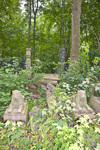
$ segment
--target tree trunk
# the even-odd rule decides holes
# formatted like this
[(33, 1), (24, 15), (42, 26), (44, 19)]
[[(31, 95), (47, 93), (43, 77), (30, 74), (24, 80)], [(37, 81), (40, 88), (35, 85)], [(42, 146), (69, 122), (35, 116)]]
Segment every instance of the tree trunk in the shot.
[(36, 19), (38, 8), (38, 4), (39, 0), (34, 1), (36, 0), (32, 0), (32, 4), (34, 17), (34, 21), (33, 34), (33, 61), (35, 61), (35, 33), (36, 23)]
[(31, 34), (30, 36), (31, 23), (31, 0), (29, 2), (29, 23), (28, 36), (28, 48), (30, 48)]
[(36, 13), (34, 16), (34, 21), (33, 34), (33, 61), (35, 61), (35, 34), (36, 22)]
[(71, 61), (77, 60), (78, 58), (78, 53), (80, 49), (80, 22), (81, 8), (81, 0), (73, 0), (72, 13), (72, 20), (71, 35), (71, 48), (70, 57)]

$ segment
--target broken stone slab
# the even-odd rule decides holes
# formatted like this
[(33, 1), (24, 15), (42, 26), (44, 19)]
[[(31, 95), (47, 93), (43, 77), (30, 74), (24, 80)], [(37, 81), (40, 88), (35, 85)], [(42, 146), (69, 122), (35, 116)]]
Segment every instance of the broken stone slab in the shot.
[(46, 87), (47, 89), (48, 90), (53, 93), (54, 92), (55, 86), (53, 85), (54, 84), (48, 83)]
[(80, 117), (82, 114), (86, 114), (92, 119), (96, 118), (95, 117), (95, 113), (92, 108), (89, 107), (87, 103), (86, 94), (87, 93), (83, 90), (78, 90), (77, 94), (76, 94), (71, 97), (72, 99), (72, 101), (76, 103), (76, 105), (73, 110), (76, 116)]
[(48, 85), (46, 84), (50, 83), (54, 85), (58, 84), (59, 80), (59, 74), (44, 74), (42, 79), (40, 81), (36, 81), (35, 83), (36, 85), (39, 84)]
[(100, 113), (100, 97), (99, 97), (93, 96), (95, 97), (90, 97), (89, 101), (92, 105), (94, 110), (95, 110), (96, 113)]
[[(37, 82), (38, 83), (46, 85), (49, 83), (54, 84), (52, 85), (57, 85), (58, 83), (58, 81), (56, 80), (52, 80), (44, 79), (40, 79), (42, 80)], [(36, 82), (35, 82), (35, 83), (36, 83)]]
[[(37, 131), (39, 127), (38, 126), (43, 123), (46, 119), (46, 115), (42, 115), (40, 112), (40, 107), (39, 109), (36, 105), (35, 107), (33, 107), (31, 111), (29, 113), (30, 120), (29, 121), (30, 127), (33, 132), (33, 130)], [(35, 117), (40, 117), (40, 119), (39, 120)], [(42, 119), (43, 118), (45, 119)]]
[(44, 74), (43, 79), (51, 80), (58, 81), (59, 81), (59, 74)]
[(29, 113), (29, 117), (33, 116), (37, 116), (39, 114), (40, 110), (36, 105), (35, 107), (33, 107), (31, 111)]
[(18, 90), (14, 90), (13, 92), (12, 90), (12, 97), (11, 102), (9, 106), (6, 110), (4, 114), (4, 120), (15, 121), (22, 121), (26, 122), (28, 119), (28, 102), (24, 100), (24, 96), (20, 93), (22, 92)]

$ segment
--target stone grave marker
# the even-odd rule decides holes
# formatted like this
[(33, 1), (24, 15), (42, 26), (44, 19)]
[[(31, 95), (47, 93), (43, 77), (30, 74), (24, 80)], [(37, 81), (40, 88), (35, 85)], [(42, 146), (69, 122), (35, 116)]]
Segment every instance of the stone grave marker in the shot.
[(4, 115), (4, 120), (15, 121), (22, 121), (26, 122), (28, 119), (28, 105), (27, 101), (24, 100), (24, 97), (19, 90), (15, 90), (13, 91), (12, 92), (12, 97), (11, 102), (9, 106), (5, 112)]

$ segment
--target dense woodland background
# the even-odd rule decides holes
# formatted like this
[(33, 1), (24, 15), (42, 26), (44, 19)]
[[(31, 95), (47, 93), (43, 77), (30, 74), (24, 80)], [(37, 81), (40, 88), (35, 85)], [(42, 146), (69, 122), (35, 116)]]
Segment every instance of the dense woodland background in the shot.
[[(5, 150), (21, 150), (19, 149), (28, 150), (100, 150), (100, 113), (97, 114), (94, 105), (91, 105), (90, 98), (95, 98), (100, 100), (100, 0), (0, 0), (0, 149)], [(12, 96), (12, 91), (19, 90), (28, 102), (29, 113), (36, 109), (41, 111), (36, 113), (36, 117), (33, 113), (33, 118), (29, 116), (26, 127), (22, 127), (22, 122), (17, 121), (17, 123), (9, 121), (5, 122), (4, 118), (5, 112), (11, 102)], [(43, 74), (40, 73), (59, 73), (59, 84), (58, 81), (54, 91), (50, 90), (48, 95), (48, 88), (37, 81), (43, 79)], [(92, 108), (95, 113), (95, 118), (91, 119), (82, 113), (80, 117), (77, 117), (74, 112), (77, 107), (80, 112), (87, 109), (87, 105)], [(27, 69), (25, 65), (26, 57), (26, 48), (31, 48), (31, 57), (32, 67)], [(79, 100), (83, 102), (76, 106), (77, 102), (73, 102), (72, 98), (80, 90), (87, 93)], [(65, 63), (59, 63), (59, 49), (66, 49)], [(84, 106), (83, 98), (86, 102), (86, 106)], [(15, 112), (16, 106), (14, 110)]]
[[(4, 60), (9, 59), (11, 62), (11, 57), (16, 57), (20, 58), (20, 61), (26, 57), (26, 48), (30, 47), (31, 49), (32, 58), (32, 62), (35, 60), (40, 60), (43, 65), (46, 69), (42, 71), (47, 72), (51, 72), (50, 68), (54, 67), (53, 66), (53, 62), (58, 63), (59, 59), (59, 48), (66, 48), (66, 63), (70, 57), (71, 45), (71, 30), (72, 8), (72, 0), (25, 0), (27, 1), (21, 0), (1, 0), (0, 3), (0, 53), (1, 65)], [(81, 8), (80, 25), (80, 44), (81, 46), (84, 41), (84, 43), (88, 43), (89, 47), (89, 52), (88, 54), (90, 59), (91, 65), (95, 56), (100, 56), (100, 1), (98, 0), (82, 0)]]

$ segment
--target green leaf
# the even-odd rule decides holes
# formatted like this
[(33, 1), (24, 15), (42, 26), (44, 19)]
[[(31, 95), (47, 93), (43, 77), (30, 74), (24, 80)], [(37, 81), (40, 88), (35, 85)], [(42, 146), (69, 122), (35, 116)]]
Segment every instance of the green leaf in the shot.
[(60, 119), (57, 123), (59, 126), (62, 126), (67, 123), (65, 121)]

